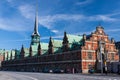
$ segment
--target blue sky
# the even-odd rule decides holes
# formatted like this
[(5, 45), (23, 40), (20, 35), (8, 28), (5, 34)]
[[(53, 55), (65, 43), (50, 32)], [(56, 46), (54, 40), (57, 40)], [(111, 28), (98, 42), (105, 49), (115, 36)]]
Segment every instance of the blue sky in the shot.
[[(39, 24), (39, 32), (41, 36), (41, 41), (43, 42), (47, 42), (49, 38), (49, 36), (54, 36), (52, 37), (57, 38), (63, 36), (63, 32), (66, 31), (70, 34), (74, 34), (78, 35), (78, 34), (82, 35), (84, 33), (89, 34), (95, 30), (96, 27), (100, 22), (103, 27), (104, 27), (105, 31), (110, 37), (111, 38), (112, 37), (117, 41), (119, 41), (120, 39), (120, 0), (38, 0)], [(35, 10), (36, 1), (34, 0), (0, 0), (0, 48), (4, 49), (20, 49), (22, 44), (26, 47), (29, 47), (31, 38), (31, 35), (33, 31), (34, 26)]]

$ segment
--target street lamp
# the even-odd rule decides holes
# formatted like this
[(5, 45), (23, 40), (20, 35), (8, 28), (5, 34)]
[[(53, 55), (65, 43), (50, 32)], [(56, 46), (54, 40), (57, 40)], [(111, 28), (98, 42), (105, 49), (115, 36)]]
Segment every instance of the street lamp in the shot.
[(105, 43), (101, 41), (99, 41), (100, 51), (101, 64), (101, 74), (103, 74), (103, 56), (104, 58), (103, 53), (103, 49), (102, 45)]

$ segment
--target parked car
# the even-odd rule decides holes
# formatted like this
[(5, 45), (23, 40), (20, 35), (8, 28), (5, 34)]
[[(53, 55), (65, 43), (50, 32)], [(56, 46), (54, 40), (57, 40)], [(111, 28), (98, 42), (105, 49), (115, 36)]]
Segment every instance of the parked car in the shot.
[(93, 69), (89, 69), (89, 71), (88, 72), (92, 74), (93, 73), (96, 71)]
[(56, 73), (64, 73), (64, 70), (60, 69), (54, 69), (53, 72)]
[(43, 69), (42, 72), (45, 73), (52, 73), (54, 71), (50, 69)]

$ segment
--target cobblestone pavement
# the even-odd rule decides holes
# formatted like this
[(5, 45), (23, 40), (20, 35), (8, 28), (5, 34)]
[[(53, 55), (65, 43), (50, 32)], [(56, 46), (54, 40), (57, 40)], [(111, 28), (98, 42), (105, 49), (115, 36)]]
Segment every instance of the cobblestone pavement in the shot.
[(118, 75), (109, 75), (109, 73), (106, 77), (106, 75), (94, 74), (60, 74), (46, 73), (39, 73), (25, 72), (11, 72), (1, 71), (0, 74), (0, 80), (120, 80), (120, 76)]

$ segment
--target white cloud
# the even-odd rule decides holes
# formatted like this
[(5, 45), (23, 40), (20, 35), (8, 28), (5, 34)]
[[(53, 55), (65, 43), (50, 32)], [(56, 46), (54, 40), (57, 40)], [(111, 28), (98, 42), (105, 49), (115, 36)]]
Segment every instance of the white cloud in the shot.
[(117, 19), (115, 18), (111, 18), (111, 16), (101, 15), (94, 15), (96, 16), (92, 16), (88, 17), (88, 20), (91, 21), (96, 21), (94, 20), (99, 21), (103, 21), (107, 22), (112, 21), (117, 21)]
[(64, 14), (57, 14), (55, 15), (41, 16), (40, 15), (39, 22), (39, 23), (45, 27), (47, 27), (49, 29), (53, 28), (53, 24), (58, 21), (64, 20), (67, 21), (78, 21), (84, 19), (84, 16), (82, 15), (78, 15)]
[(17, 1), (16, 0), (6, 0), (10, 5), (11, 7), (18, 8), (16, 7), (20, 4), (15, 2)]
[[(32, 39), (18, 39), (16, 40), (6, 40), (2, 42), (19, 42), (30, 41)], [(96, 31), (94, 30), (90, 31), (82, 32), (75, 33), (73, 33), (71, 34), (77, 35), (81, 35), (81, 37), (84, 33), (87, 34), (91, 34), (89, 33)], [(105, 30), (105, 32), (113, 32), (120, 31), (120, 29), (107, 29), (109, 30)], [(60, 38), (58, 39), (63, 39), (63, 35), (58, 35), (56, 36), (52, 36), (53, 39), (58, 38), (56, 39)], [(50, 36), (45, 36), (47, 37), (41, 37), (41, 40), (49, 40)], [(57, 32), (59, 31), (56, 30), (50, 30), (56, 33)]]
[[(91, 21), (98, 21), (111, 22), (111, 21), (113, 22), (119, 20), (115, 18), (111, 18), (111, 16), (101, 15), (87, 16), (80, 14), (57, 14), (55, 15), (40, 16), (39, 17), (39, 24), (40, 24), (47, 28), (51, 30), (52, 32), (57, 33), (60, 31), (58, 30), (53, 26), (56, 22), (63, 21), (67, 21), (71, 22), (75, 21), (76, 22)], [(9, 19), (2, 19), (1, 17), (0, 22), (0, 28), (6, 30), (11, 30), (22, 31), (28, 29), (28, 27), (24, 27), (24, 23), (23, 25), (19, 25), (17, 24), (21, 24), (20, 23), (13, 19), (11, 23), (11, 20)], [(29, 6), (23, 6), (19, 7), (20, 10), (22, 15), (26, 18), (28, 19), (28, 18), (32, 20), (34, 16), (29, 12), (33, 12), (30, 8), (28, 9)], [(27, 9), (29, 10), (26, 10)], [(13, 22), (15, 23), (12, 23)], [(19, 26), (16, 26), (17, 25)]]
[[(6, 30), (9, 31), (28, 31), (26, 30), (31, 29), (31, 23), (28, 23), (28, 21), (31, 21), (29, 19), (33, 20), (31, 19), (35, 18), (35, 14), (34, 7), (30, 5), (22, 5), (18, 7), (19, 12), (20, 10), (21, 15), (22, 15), (26, 18), (28, 19), (24, 19), (18, 16), (17, 18), (16, 14), (14, 17), (9, 18), (5, 18), (1, 16), (0, 17), (0, 29)], [(14, 0), (7, 0), (8, 2), (12, 2)]]
[(27, 28), (22, 28), (24, 27), (18, 24), (20, 22), (17, 22), (13, 20), (12, 19), (12, 23), (10, 19), (2, 19), (1, 17), (0, 22), (0, 29), (11, 31), (23, 31)]
[[(4, 42), (24, 42), (31, 41), (31, 39), (29, 38), (27, 39), (19, 39), (7, 40), (1, 41)], [(60, 36), (52, 36), (53, 39), (57, 38), (58, 40), (58, 38), (61, 39), (63, 38), (63, 35), (58, 35)], [(50, 36), (45, 36), (47, 37), (42, 37), (39, 39), (44, 40), (49, 40), (50, 38)]]
[(57, 30), (51, 30), (52, 32), (56, 33), (60, 32)]
[(17, 40), (13, 39), (15, 40), (5, 40), (1, 42), (21, 42), (30, 41), (32, 39), (15, 39)]
[[(56, 38), (59, 39), (57, 38), (62, 39), (63, 37), (63, 35), (59, 35), (57, 36), (51, 36), (54, 40)], [(49, 40), (50, 36), (48, 36), (46, 37), (41, 37), (41, 40)]]
[(75, 4), (77, 5), (85, 5), (90, 3), (94, 0), (83, 0), (85, 1), (80, 1)]
[(72, 34), (78, 35), (89, 34), (92, 32), (94, 32), (94, 30), (90, 31), (88, 31), (82, 32), (74, 33)]
[[(21, 19), (23, 19), (18, 17), (19, 19), (16, 18), (17, 17), (14, 17), (10, 19), (11, 18), (6, 18), (0, 17), (0, 29), (1, 29), (9, 31), (25, 31), (31, 28), (31, 26), (27, 26), (31, 24), (25, 23), (28, 21), (24, 19), (25, 20), (18, 20)], [(25, 18), (30, 19), (32, 20), (35, 14), (32, 12), (36, 12), (34, 11), (34, 7), (29, 5), (21, 5), (23, 6), (19, 6), (18, 9), (20, 11), (21, 15), (23, 15)], [(14, 0), (8, 0), (7, 1), (11, 2)]]
[(53, 24), (58, 21), (70, 21), (70, 22), (74, 21), (78, 22), (89, 21), (98, 21), (111, 22), (112, 21), (113, 22), (119, 20), (115, 18), (111, 18), (111, 16), (103, 15), (97, 15), (91, 16), (87, 16), (80, 14), (57, 14), (55, 15), (41, 16), (39, 19), (39, 23), (45, 27), (49, 29), (54, 29)]
[[(74, 21), (75, 22), (79, 22), (88, 21), (89, 22), (94, 21), (98, 21), (111, 22), (118, 21), (118, 19), (111, 16), (119, 15), (115, 13), (111, 13), (113, 14), (105, 14), (101, 15), (100, 13), (100, 15), (96, 15), (88, 16), (81, 14), (59, 14), (51, 15), (39, 16), (39, 24), (43, 25), (45, 28), (46, 26), (46, 28), (51, 30), (51, 32), (58, 33), (59, 30), (56, 30), (56, 27), (55, 29), (54, 24), (56, 24), (56, 22), (63, 21), (67, 21), (71, 23)], [(31, 19), (34, 19), (35, 7), (27, 4), (25, 5), (18, 6), (20, 7), (18, 8), (20, 12), (25, 18), (33, 20)], [(84, 4), (88, 4), (86, 3), (90, 2), (94, 0), (85, 0), (85, 1), (80, 3), (79, 1), (79, 5), (82, 4), (80, 5)]]
[[(102, 14), (96, 15), (87, 16), (83, 14), (57, 14), (51, 15), (39, 16), (39, 24), (40, 24), (50, 30), (55, 33), (56, 33), (60, 30), (56, 30), (55, 24), (60, 21), (67, 21), (71, 23), (74, 21), (75, 22), (81, 22), (86, 21), (90, 22), (93, 21), (97, 21), (112, 22), (119, 20), (115, 18), (114, 19), (113, 15), (118, 15), (114, 13), (110, 14), (106, 14), (100, 15)], [(36, 7), (27, 4), (19, 6), (19, 8), (18, 8), (22, 16), (23, 15), (25, 18), (33, 20), (35, 15), (35, 8)], [(87, 4), (93, 1), (94, 0), (86, 0), (82, 2), (79, 2), (79, 5), (86, 4)]]
[[(113, 17), (113, 16), (118, 15), (120, 14), (120, 12), (116, 13), (118, 12), (114, 13), (106, 14), (100, 15), (102, 14), (97, 15), (87, 16), (83, 14), (59, 14), (51, 15), (39, 16), (39, 24), (40, 24), (49, 29), (51, 30), (49, 31), (56, 33), (61, 32), (55, 28), (57, 27), (54, 27), (54, 24), (56, 24), (56, 22), (63, 21), (67, 21), (71, 23), (74, 21), (75, 22), (82, 22), (87, 21), (89, 22), (94, 21), (98, 21), (111, 22), (118, 21), (118, 19)], [(23, 5), (19, 5), (21, 6), (17, 5), (19, 6), (18, 9), (20, 11), (21, 15), (28, 19), (29, 19), (33, 20), (35, 16), (35, 7), (33, 5), (25, 4)], [(10, 23), (10, 20), (2, 20), (4, 21), (0, 21), (0, 28), (3, 29), (8, 30), (12, 30), (14, 29), (18, 31), (19, 30), (21, 31), (27, 29), (29, 28), (24, 28), (20, 25), (18, 25), (17, 28), (13, 27), (17, 25), (14, 23)], [(75, 4), (77, 5), (85, 5), (90, 3), (94, 1), (92, 0), (83, 0), (85, 1), (80, 1)], [(6, 0), (10, 3), (14, 1), (16, 0)], [(71, 25), (70, 23), (68, 26)], [(5, 21), (7, 22), (4, 22)]]
[(34, 8), (35, 10), (34, 6), (30, 5), (22, 5), (18, 7), (19, 10), (22, 15), (27, 18), (30, 19), (32, 18), (32, 20), (35, 14), (35, 12)]
[(12, 2), (14, 0), (7, 0), (8, 2)]
[(120, 14), (119, 10), (118, 12), (111, 13), (106, 15), (107, 16), (113, 16), (120, 15)]
[(106, 32), (116, 32), (120, 31), (120, 29), (110, 29), (106, 30)]

